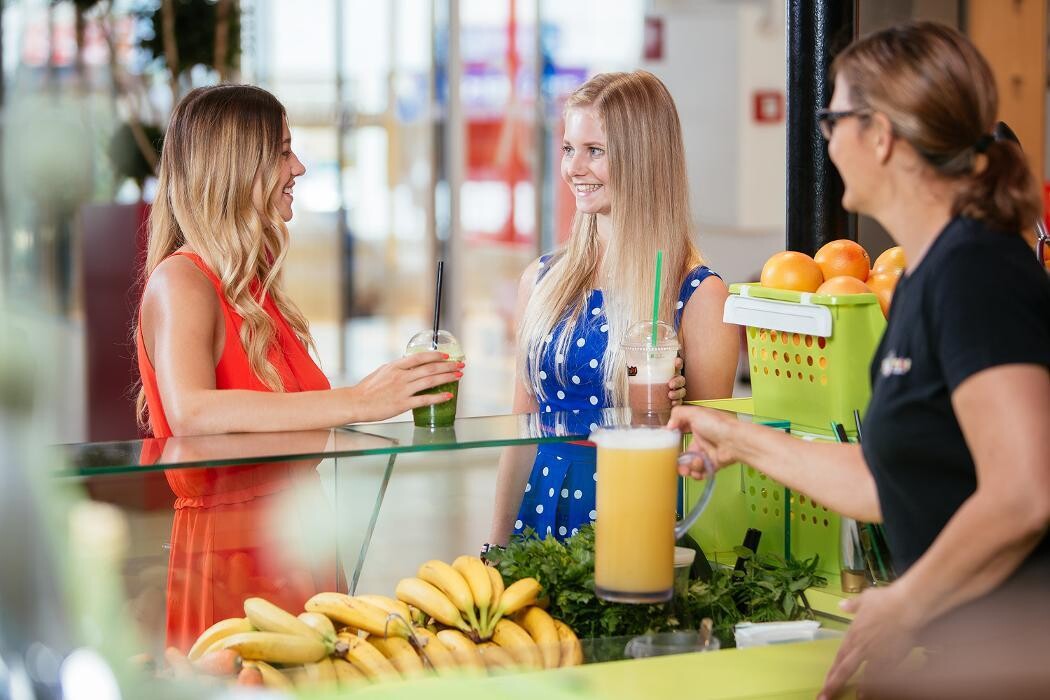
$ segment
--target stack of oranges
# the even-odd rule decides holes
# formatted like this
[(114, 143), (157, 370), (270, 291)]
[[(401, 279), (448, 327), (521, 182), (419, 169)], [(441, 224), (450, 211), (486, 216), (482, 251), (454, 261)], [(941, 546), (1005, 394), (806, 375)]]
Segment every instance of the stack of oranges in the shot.
[(874, 266), (870, 266), (870, 257), (864, 248), (853, 240), (841, 239), (827, 243), (812, 257), (800, 252), (786, 251), (775, 254), (768, 259), (763, 267), (760, 281), (762, 285), (773, 288), (832, 295), (871, 293), (876, 294), (884, 315), (888, 312), (895, 286), (905, 267), (904, 251), (899, 246), (888, 249), (876, 258)]

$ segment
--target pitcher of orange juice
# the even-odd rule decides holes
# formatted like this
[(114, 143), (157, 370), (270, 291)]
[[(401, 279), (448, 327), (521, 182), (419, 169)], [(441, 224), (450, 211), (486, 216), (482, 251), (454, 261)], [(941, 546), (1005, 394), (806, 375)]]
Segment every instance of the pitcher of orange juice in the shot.
[(604, 428), (595, 430), (589, 438), (597, 447), (595, 586), (597, 596), (608, 601), (636, 603), (658, 603), (670, 600), (673, 594), (673, 566), (674, 544), (701, 515), (711, 497), (714, 485), (714, 470), (708, 459), (704, 459), (708, 474), (705, 491), (694, 507), (682, 521), (674, 523), (677, 494), (677, 463), (681, 448), (681, 436), (678, 431), (664, 428)]

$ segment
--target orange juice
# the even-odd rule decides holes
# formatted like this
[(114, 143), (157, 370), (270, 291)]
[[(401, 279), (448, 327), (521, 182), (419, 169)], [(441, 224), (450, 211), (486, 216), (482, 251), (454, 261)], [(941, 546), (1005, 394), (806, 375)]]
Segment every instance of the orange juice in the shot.
[(597, 446), (595, 586), (597, 595), (603, 599), (621, 602), (661, 602), (671, 599), (673, 591), (673, 564), (677, 479), (676, 459), (680, 452), (681, 440), (679, 432), (665, 429), (634, 428), (614, 430), (597, 430), (590, 438)]

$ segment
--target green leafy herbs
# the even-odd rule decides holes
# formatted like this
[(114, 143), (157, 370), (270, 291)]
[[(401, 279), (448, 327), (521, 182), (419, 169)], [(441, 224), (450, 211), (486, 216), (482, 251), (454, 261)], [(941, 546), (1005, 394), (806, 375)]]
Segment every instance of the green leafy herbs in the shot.
[(732, 628), (736, 623), (746, 620), (757, 622), (792, 620), (813, 617), (799, 595), (808, 587), (826, 585), (826, 580), (817, 573), (818, 557), (802, 561), (788, 561), (774, 554), (755, 554), (741, 547), (736, 553), (746, 561), (742, 572), (716, 566), (710, 581), (692, 581), (687, 590), (662, 606), (612, 603), (598, 599), (594, 592), (594, 529), (588, 525), (562, 543), (552, 537), (541, 539), (531, 530), (516, 538), (503, 550), (490, 550), (486, 557), (495, 564), (508, 582), (531, 576), (540, 582), (549, 601), (549, 613), (569, 625), (582, 638), (614, 637), (681, 629), (696, 629), (704, 617), (712, 618), (716, 634), (725, 646), (733, 646)]

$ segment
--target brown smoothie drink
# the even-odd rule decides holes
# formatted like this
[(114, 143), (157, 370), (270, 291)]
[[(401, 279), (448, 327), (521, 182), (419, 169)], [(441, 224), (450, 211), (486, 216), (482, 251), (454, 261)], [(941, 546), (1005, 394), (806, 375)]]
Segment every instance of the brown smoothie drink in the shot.
[(642, 321), (634, 324), (629, 328), (622, 345), (627, 365), (628, 381), (628, 404), (635, 415), (662, 416), (670, 412), (671, 406), (668, 383), (677, 372), (675, 364), (679, 348), (676, 332), (669, 325), (661, 322), (656, 322), (656, 344), (653, 343), (653, 321)]

